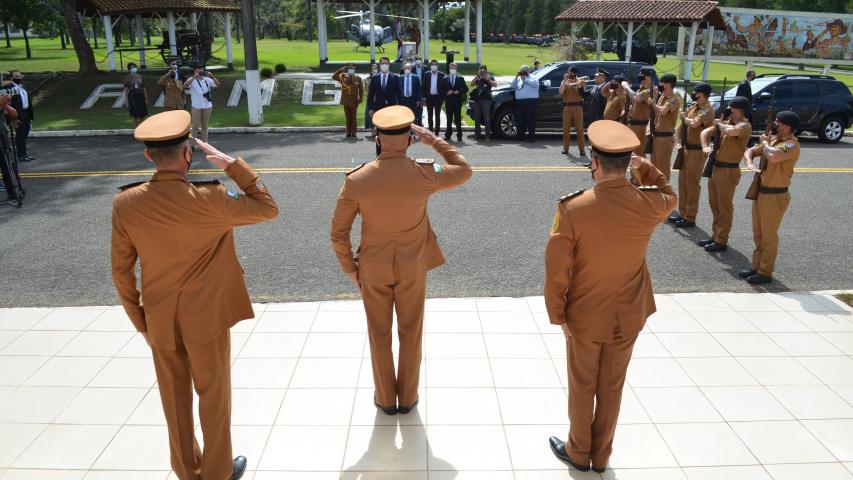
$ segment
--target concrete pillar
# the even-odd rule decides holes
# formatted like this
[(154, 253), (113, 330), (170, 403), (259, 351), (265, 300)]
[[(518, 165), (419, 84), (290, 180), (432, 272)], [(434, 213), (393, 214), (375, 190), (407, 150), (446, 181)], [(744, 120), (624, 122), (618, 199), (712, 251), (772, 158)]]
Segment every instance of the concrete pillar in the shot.
[(263, 107), (261, 99), (260, 74), (258, 67), (258, 62), (255, 29), (255, 21), (253, 0), (241, 0), (241, 21), (244, 33), (246, 32), (243, 43), (244, 48), (247, 103), (249, 119), (249, 125), (256, 126), (263, 124)]
[(687, 55), (686, 61), (684, 65), (684, 70), (683, 79), (688, 82), (691, 81), (693, 64), (695, 43), (698, 27), (698, 22), (693, 22), (691, 26)]
[(631, 62), (632, 49), (634, 28), (634, 22), (628, 22), (628, 26), (626, 42), (625, 51), (625, 62)]
[[(656, 53), (656, 40), (658, 25), (657, 23), (653, 23), (651, 27), (650, 40), (650, 42)], [(665, 44), (663, 53), (664, 57), (666, 53)]]
[(822, 71), (822, 75), (829, 75), (832, 65), (830, 64), (826, 64), (823, 69)]
[(684, 43), (685, 39), (686, 31), (685, 27), (679, 25), (678, 30), (678, 35), (676, 51), (676, 57), (679, 61), (683, 61), (684, 55)]
[(483, 0), (476, 0), (476, 61), (478, 64), (482, 64), (483, 36), (483, 14), (482, 10), (483, 4)]
[(596, 47), (596, 60), (600, 60), (601, 58), (603, 30), (604, 29), (602, 20), (595, 23), (596, 27), (597, 34)]
[(167, 14), (168, 35), (170, 48), (170, 54), (173, 58), (177, 56), (176, 39), (176, 30), (174, 13), (170, 11)]
[(191, 12), (190, 15), (190, 19), (191, 29), (195, 30), (197, 29), (198, 21), (198, 16), (196, 12)]
[(709, 70), (710, 67), (712, 50), (713, 46), (714, 28), (713, 26), (708, 26), (706, 29), (705, 50), (704, 59), (704, 63), (702, 75), (702, 81), (706, 82), (708, 78)]
[(325, 0), (317, 0), (317, 20), (318, 24), (317, 29), (320, 60), (321, 65), (325, 64), (328, 60), (328, 47), (327, 30), (325, 10)]
[(369, 33), (370, 43), (370, 55), (371, 63), (374, 63), (376, 60), (375, 52), (376, 48), (375, 29), (375, 0), (369, 0), (369, 19), (370, 29)]
[(465, 0), (464, 23), (464, 44), (463, 53), (464, 61), (469, 61), (470, 35), (470, 0)]
[(145, 40), (143, 20), (141, 16), (137, 14), (135, 17), (135, 27), (137, 38), (137, 42), (139, 50), (139, 54), (140, 68), (142, 69), (146, 68), (145, 45)]
[(106, 44), (107, 53), (110, 72), (116, 72), (115, 50), (112, 28), (112, 23), (110, 15), (102, 15), (102, 19), (104, 24)]
[(424, 62), (428, 64), (430, 58), (429, 55), (430, 24), (430, 0), (423, 0), (423, 5), (424, 13), (423, 17), (424, 21), (424, 28), (422, 29), (423, 35), (422, 46), (423, 44), (423, 58)]
[(233, 70), (233, 46), (231, 34), (231, 13), (225, 13), (224, 20), (224, 31), (226, 47), (227, 65), (229, 70)]
[(748, 60), (746, 63), (746, 69), (749, 70), (753, 70), (754, 68), (754, 64), (753, 60)]

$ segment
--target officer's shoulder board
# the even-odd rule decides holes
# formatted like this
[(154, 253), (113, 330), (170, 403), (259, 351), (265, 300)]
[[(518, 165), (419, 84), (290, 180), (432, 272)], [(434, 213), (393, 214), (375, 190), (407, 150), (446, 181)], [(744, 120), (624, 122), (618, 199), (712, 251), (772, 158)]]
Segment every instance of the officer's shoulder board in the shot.
[(367, 164), (365, 163), (364, 163), (360, 165), (347, 172), (345, 175), (349, 176), (351, 174), (357, 171), (362, 168)]
[(582, 194), (585, 190), (586, 189), (582, 189), (577, 191), (576, 191), (564, 196), (560, 198), (559, 203), (563, 203)]
[(120, 191), (125, 191), (127, 190), (143, 184), (148, 183), (147, 181), (139, 181), (141, 182), (136, 182), (125, 185), (118, 187), (119, 192)]
[(416, 159), (411, 159), (416, 163), (422, 165), (433, 165), (435, 161), (433, 158), (414, 158)]
[(193, 181), (191, 182), (192, 184), (197, 186), (202, 185), (218, 185), (220, 184), (219, 180), (204, 180), (202, 181)]
[(639, 186), (638, 189), (645, 192), (656, 192), (660, 191), (659, 187), (655, 185), (646, 185), (642, 186)]

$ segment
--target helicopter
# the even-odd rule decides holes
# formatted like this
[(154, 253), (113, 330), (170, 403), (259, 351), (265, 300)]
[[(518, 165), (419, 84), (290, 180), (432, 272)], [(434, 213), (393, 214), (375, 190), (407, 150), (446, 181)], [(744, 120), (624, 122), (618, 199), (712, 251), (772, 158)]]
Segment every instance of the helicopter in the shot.
[[(356, 51), (360, 48), (370, 48), (370, 30), (369, 11), (350, 11), (338, 10), (338, 13), (344, 14), (333, 18), (338, 19), (360, 17), (359, 24), (351, 24), (346, 34), (347, 38), (356, 44), (352, 51)], [(376, 47), (380, 52), (384, 52), (383, 44), (394, 42), (396, 38), (393, 26), (383, 27), (374, 23), (374, 42)], [(394, 18), (415, 20), (420, 22), (423, 19), (412, 17), (394, 15), (380, 14), (376, 13), (375, 16), (389, 17)]]

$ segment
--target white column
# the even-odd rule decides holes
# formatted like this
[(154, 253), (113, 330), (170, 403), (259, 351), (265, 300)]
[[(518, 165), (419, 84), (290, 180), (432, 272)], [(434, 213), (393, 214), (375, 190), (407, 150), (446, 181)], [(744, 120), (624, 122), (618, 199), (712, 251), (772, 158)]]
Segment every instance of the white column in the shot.
[(684, 65), (685, 70), (683, 75), (683, 79), (687, 81), (691, 80), (693, 64), (695, 43), (698, 27), (698, 22), (693, 22), (691, 26), (688, 48), (687, 55), (687, 59)]
[(142, 16), (137, 14), (135, 17), (135, 28), (137, 36), (137, 41), (139, 50), (139, 54), (140, 68), (146, 68), (145, 47), (145, 37), (144, 32), (143, 21)]
[(423, 0), (424, 16), (424, 28), (422, 29), (423, 35), (422, 46), (423, 44), (423, 58), (424, 62), (428, 64), (429, 58), (429, 49), (430, 27), (430, 0)]
[(712, 50), (713, 46), (714, 28), (713, 26), (708, 26), (706, 29), (705, 50), (704, 59), (704, 64), (702, 74), (702, 81), (707, 81), (710, 67)]
[(601, 58), (602, 43), (603, 31), (603, 22), (601, 21), (595, 22), (597, 34), (596, 47), (596, 60), (600, 60)]
[(754, 68), (754, 63), (751, 59), (746, 62), (746, 69), (749, 70), (753, 70)]
[(625, 62), (630, 62), (631, 60), (633, 39), (634, 27), (634, 22), (628, 22), (628, 26), (626, 43), (625, 50)]
[(369, 19), (370, 29), (369, 33), (370, 43), (370, 55), (371, 63), (375, 62), (376, 59), (375, 54), (376, 47), (375, 30), (375, 16), (374, 12), (375, 6), (375, 0), (369, 0)]
[(224, 27), (225, 41), (226, 45), (227, 63), (229, 70), (233, 69), (233, 47), (231, 35), (231, 13), (225, 13), (224, 22), (225, 23)]
[(483, 16), (482, 12), (483, 0), (476, 0), (476, 61), (478, 64), (482, 64), (483, 34)]
[(832, 64), (826, 64), (823, 69), (822, 71), (822, 75), (828, 75), (832, 66)]
[(470, 0), (465, 0), (464, 23), (464, 44), (463, 53), (464, 61), (469, 61), (470, 32)]
[(174, 13), (170, 11), (167, 13), (168, 35), (170, 47), (170, 54), (173, 58), (177, 56), (176, 41), (176, 30)]
[(198, 16), (196, 12), (191, 12), (190, 15), (190, 19), (191, 27), (193, 30), (197, 29), (198, 20)]
[(325, 64), (328, 60), (327, 30), (325, 10), (325, 0), (317, 0), (317, 19), (318, 25), (317, 29), (320, 60), (320, 65)]
[[(652, 46), (652, 47), (656, 48), (656, 38), (658, 26), (658, 24), (653, 22), (650, 37), (650, 42)], [(664, 51), (665, 53), (665, 48)]]
[[(684, 44), (686, 32), (685, 28), (682, 26), (678, 26), (678, 35), (676, 51), (676, 58), (679, 62), (684, 62)], [(679, 72), (681, 78), (684, 78), (684, 68), (683, 63), (681, 63), (681, 72)]]
[(104, 24), (104, 29), (109, 68), (111, 72), (116, 72), (116, 66), (114, 48), (114, 42), (112, 30), (112, 23), (110, 15), (102, 15), (102, 19)]

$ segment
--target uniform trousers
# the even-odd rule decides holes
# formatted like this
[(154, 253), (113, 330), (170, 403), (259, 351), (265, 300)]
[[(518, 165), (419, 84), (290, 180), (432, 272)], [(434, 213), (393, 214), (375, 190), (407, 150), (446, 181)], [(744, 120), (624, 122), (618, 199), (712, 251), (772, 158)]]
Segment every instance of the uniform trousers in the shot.
[(440, 114), (442, 106), (441, 95), (428, 95), (426, 99), (428, 122), (429, 129), (437, 135), (440, 135)]
[(653, 137), (653, 148), (651, 162), (666, 178), (668, 183), (670, 180), (671, 174), (672, 152), (674, 144), (674, 140), (672, 136), (659, 136)]
[(753, 202), (752, 212), (753, 234), (755, 245), (752, 261), (752, 268), (760, 274), (770, 277), (775, 270), (775, 263), (778, 252), (779, 238), (778, 232), (784, 215), (790, 203), (790, 194), (786, 192), (781, 194), (773, 194), (759, 193), (757, 200)]
[(701, 176), (704, 165), (704, 153), (700, 150), (685, 149), (684, 154), (683, 164), (679, 174), (678, 184), (679, 188), (678, 200), (679, 202), (678, 208), (680, 216), (688, 221), (695, 222), (696, 216), (698, 211), (701, 188)]
[(193, 136), (194, 137), (206, 142), (208, 141), (208, 127), (209, 119), (213, 108), (200, 109), (192, 108), (191, 113)]
[(349, 106), (345, 105), (343, 106), (345, 117), (346, 133), (354, 135), (357, 131), (357, 113), (358, 105)]
[[(152, 347), (153, 358), (161, 399), (168, 429), (171, 463), (172, 468), (180, 480), (230, 479), (233, 465), (230, 425), (231, 409), (230, 330), (226, 330), (212, 340), (202, 345), (184, 345), (179, 332), (176, 332), (176, 350), (170, 350)], [(194, 434), (193, 399), (193, 387), (199, 397), (199, 416), (204, 442), (204, 453), (200, 448)]]
[(712, 240), (719, 245), (727, 245), (728, 238), (732, 227), (734, 207), (733, 200), (735, 192), (741, 176), (740, 168), (723, 168), (715, 167), (712, 176), (708, 182), (708, 197), (713, 219), (712, 224)]
[(573, 126), (576, 131), (578, 147), (581, 152), (585, 147), (583, 119), (583, 106), (564, 106), (562, 114), (563, 125), (562, 140), (564, 150), (568, 151), (570, 144), (570, 133)]
[[(375, 389), (375, 400), (379, 405), (387, 407), (398, 405), (411, 406), (418, 400), (418, 390), (422, 352), (423, 319), (427, 276), (425, 272), (416, 278), (400, 279), (396, 274), (394, 284), (362, 284), (362, 294), (367, 320), (369, 340)], [(394, 309), (397, 314), (397, 330), (399, 341), (399, 362), (396, 374), (392, 349), (392, 326)]]
[(606, 467), (610, 456), (622, 399), (622, 392), (633, 347), (638, 335), (624, 337), (618, 325), (614, 330), (614, 341), (606, 343), (582, 339), (572, 336), (567, 341), (567, 353), (569, 388), (569, 409), (570, 428), (567, 452), (575, 462), (585, 465), (591, 461), (592, 465), (598, 468)]
[(640, 156), (645, 158), (645, 153), (647, 137), (646, 134), (647, 128), (647, 124), (642, 125), (629, 125), (629, 127), (634, 133), (640, 141), (640, 146), (634, 149), (633, 153)]

